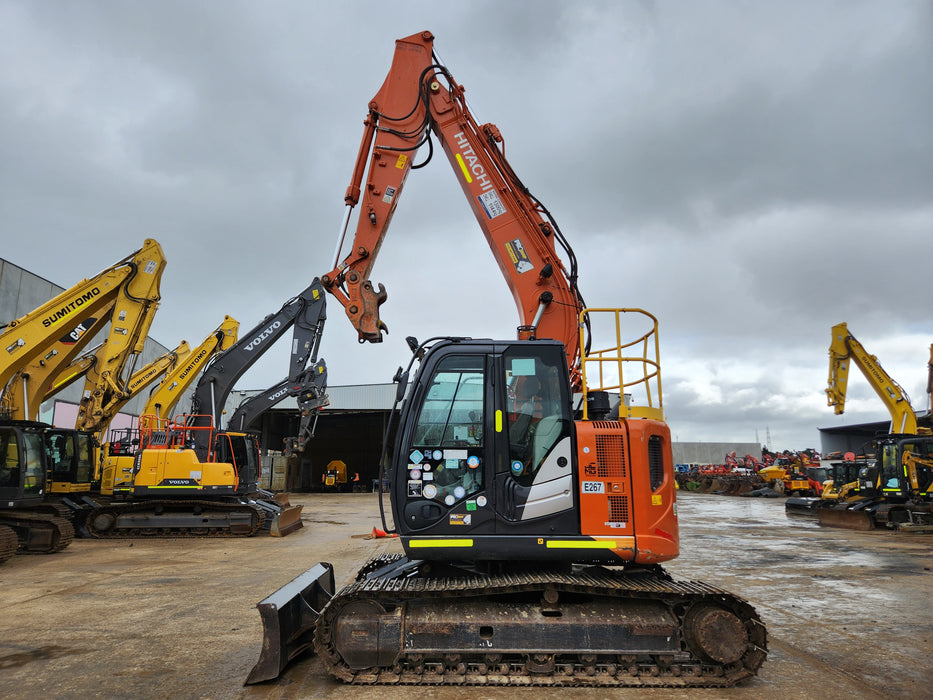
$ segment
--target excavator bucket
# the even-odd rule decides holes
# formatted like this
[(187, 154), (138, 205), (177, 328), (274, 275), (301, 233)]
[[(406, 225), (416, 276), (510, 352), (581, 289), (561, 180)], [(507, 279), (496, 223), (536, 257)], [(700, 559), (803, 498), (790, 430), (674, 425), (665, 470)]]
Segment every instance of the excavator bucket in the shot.
[(304, 526), (301, 520), (302, 504), (295, 506), (288, 506), (282, 507), (276, 516), (270, 521), (270, 535), (275, 536), (283, 537)]
[(249, 674), (244, 684), (249, 685), (277, 678), (289, 662), (313, 646), (314, 627), (322, 609), (334, 594), (335, 589), (333, 567), (330, 563), (321, 562), (299, 576), (257, 604), (263, 624), (263, 641), (259, 659)]
[(872, 513), (865, 510), (838, 508), (829, 507), (817, 509), (818, 524), (827, 526), (855, 530), (873, 530), (875, 523)]

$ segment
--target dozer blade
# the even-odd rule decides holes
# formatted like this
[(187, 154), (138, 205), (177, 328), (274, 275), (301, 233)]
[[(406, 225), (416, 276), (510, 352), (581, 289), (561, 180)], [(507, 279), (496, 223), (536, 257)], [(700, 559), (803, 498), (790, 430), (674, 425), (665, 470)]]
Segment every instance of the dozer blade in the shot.
[(283, 507), (287, 507), (291, 506), (290, 502), (289, 493), (285, 492), (276, 492), (273, 497), (273, 501), (279, 505)]
[(244, 685), (276, 679), (292, 660), (313, 646), (314, 627), (322, 609), (334, 594), (335, 589), (333, 567), (330, 563), (321, 562), (299, 576), (257, 604), (263, 624), (263, 641), (259, 659), (249, 674)]
[(303, 506), (299, 505), (296, 506), (283, 506), (277, 516), (273, 518), (270, 523), (270, 535), (274, 536), (283, 537), (303, 527), (303, 524), (300, 517)]
[(785, 509), (787, 513), (809, 515), (813, 515), (815, 510), (819, 505), (822, 499), (814, 497), (789, 497), (785, 502)]
[(874, 529), (874, 519), (871, 513), (865, 510), (857, 510), (841, 508), (831, 508), (817, 508), (817, 516), (820, 525), (856, 530), (870, 530)]

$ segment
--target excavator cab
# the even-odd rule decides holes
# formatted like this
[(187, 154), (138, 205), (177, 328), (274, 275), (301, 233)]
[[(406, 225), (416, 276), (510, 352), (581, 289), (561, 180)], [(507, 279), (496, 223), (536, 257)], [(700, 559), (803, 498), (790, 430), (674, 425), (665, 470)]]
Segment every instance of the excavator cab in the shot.
[(933, 438), (926, 436), (905, 436), (900, 439), (884, 443), (879, 451), (881, 457), (879, 466), (881, 477), (880, 491), (884, 496), (902, 499), (912, 498), (920, 500), (928, 500), (930, 487), (933, 482)]
[[(553, 534), (580, 534), (573, 487), (572, 420), (566, 357), (562, 344), (550, 342), (494, 343), (487, 341), (445, 341), (433, 347), (423, 361), (408, 402), (403, 408), (396, 442), (393, 497), (398, 529), (405, 549), (418, 548), (418, 557), (463, 558), (459, 543), (448, 547), (450, 536), (482, 537), (500, 543), (489, 548), (477, 546), (470, 555), (500, 559), (505, 546), (515, 558), (541, 558), (541, 546), (528, 548), (510, 540), (514, 536), (525, 538), (546, 530)], [(546, 529), (539, 519), (547, 518)]]
[(89, 491), (95, 478), (95, 438), (93, 433), (64, 428), (48, 428), (45, 433), (51, 479), (49, 489), (52, 493), (72, 493)]
[(47, 457), (44, 444), (43, 431), (44, 425), (25, 421), (0, 423), (0, 484), (0, 509), (4, 509), (35, 505), (42, 502), (46, 488)]
[(44, 502), (47, 491), (48, 465), (44, 431), (49, 427), (45, 424), (31, 421), (2, 421), (0, 425), (0, 562), (17, 550), (40, 553), (51, 553), (65, 549), (74, 537), (74, 529), (70, 522), (59, 516), (57, 508)]

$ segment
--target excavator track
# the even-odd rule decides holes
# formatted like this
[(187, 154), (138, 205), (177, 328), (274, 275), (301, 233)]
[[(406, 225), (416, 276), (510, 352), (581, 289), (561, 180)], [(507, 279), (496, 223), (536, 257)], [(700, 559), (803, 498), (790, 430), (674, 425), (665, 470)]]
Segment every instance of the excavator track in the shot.
[(66, 549), (74, 538), (75, 533), (73, 525), (68, 519), (43, 512), (9, 510), (11, 511), (0, 511), (0, 525), (14, 532), (18, 542), (18, 554), (52, 554)]
[(0, 525), (0, 565), (15, 554), (19, 546), (19, 541), (13, 529), (4, 525)]
[[(348, 585), (329, 601), (315, 627), (315, 647), (331, 674), (350, 684), (666, 687), (728, 687), (753, 676), (767, 656), (765, 628), (752, 606), (740, 598), (702, 582), (676, 582), (657, 567), (628, 574), (599, 569), (573, 573), (535, 572), (487, 576), (371, 578)], [(372, 571), (378, 565), (367, 565), (360, 572)]]
[(95, 508), (87, 515), (86, 526), (88, 533), (94, 538), (185, 537), (250, 537), (260, 530), (266, 517), (258, 507), (245, 503), (191, 500), (157, 500), (159, 501), (115, 502)]

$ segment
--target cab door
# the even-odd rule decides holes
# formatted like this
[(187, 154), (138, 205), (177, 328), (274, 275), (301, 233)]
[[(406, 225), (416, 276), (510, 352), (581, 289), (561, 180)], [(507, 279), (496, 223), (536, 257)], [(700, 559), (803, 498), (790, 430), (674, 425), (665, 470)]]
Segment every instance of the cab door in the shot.
[(521, 343), (507, 346), (495, 359), (497, 424), (502, 426), (496, 433), (494, 490), (497, 534), (579, 534), (579, 521), (576, 511), (577, 494), (574, 485), (574, 439), (566, 359), (562, 345), (548, 343)]

